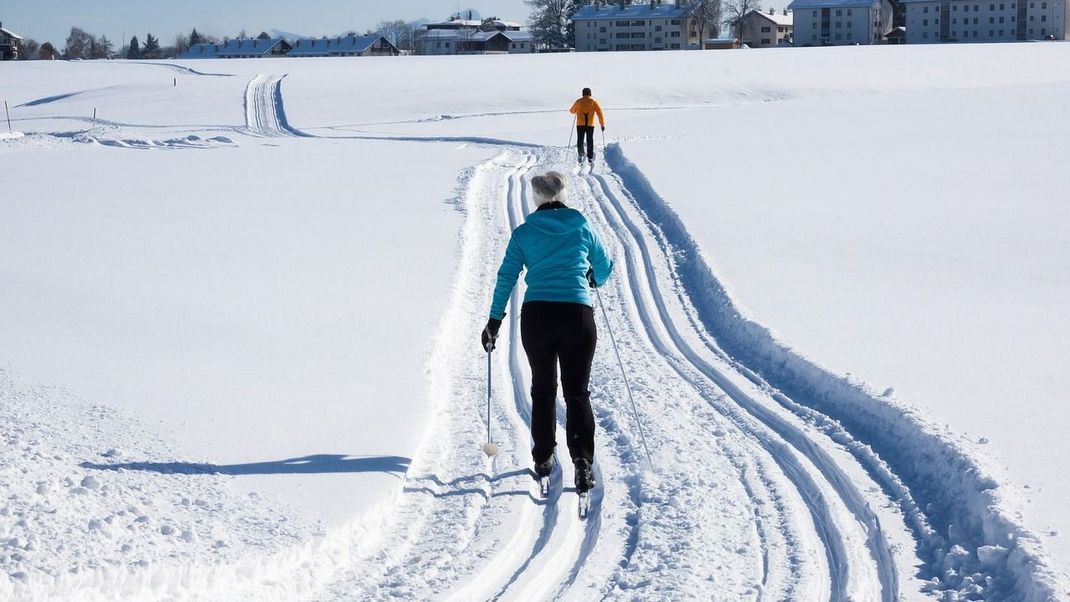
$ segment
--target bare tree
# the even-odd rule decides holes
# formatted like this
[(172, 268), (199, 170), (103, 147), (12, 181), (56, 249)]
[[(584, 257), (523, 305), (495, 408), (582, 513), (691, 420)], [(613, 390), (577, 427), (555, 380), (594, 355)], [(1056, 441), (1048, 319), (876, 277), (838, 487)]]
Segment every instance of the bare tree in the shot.
[(403, 20), (392, 20), (390, 21), (384, 21), (379, 24), (377, 33), (383, 36), (400, 50), (407, 51), (413, 50), (414, 42), (413, 34), (414, 30), (413, 26)]
[(90, 57), (92, 47), (95, 46), (96, 40), (92, 35), (77, 27), (73, 27), (66, 41), (66, 47), (64, 51), (64, 57), (68, 59), (86, 59)]
[(709, 37), (715, 38), (719, 37), (720, 31), (720, 27), (724, 20), (723, 13), (722, 0), (688, 0), (686, 6), (691, 7), (695, 7), (694, 15), (697, 21), (700, 36), (706, 35), (707, 29)]
[(20, 53), (19, 58), (22, 60), (32, 60), (38, 58), (38, 54), (40, 47), (37, 41), (31, 38), (24, 38), (20, 44)]
[(742, 45), (743, 42), (742, 29), (744, 18), (752, 12), (761, 10), (760, 0), (728, 0), (724, 6), (725, 24), (735, 29), (737, 37)]
[(185, 34), (181, 32), (176, 34), (173, 42), (174, 48), (174, 54), (177, 56), (187, 51), (191, 45), (191, 39)]

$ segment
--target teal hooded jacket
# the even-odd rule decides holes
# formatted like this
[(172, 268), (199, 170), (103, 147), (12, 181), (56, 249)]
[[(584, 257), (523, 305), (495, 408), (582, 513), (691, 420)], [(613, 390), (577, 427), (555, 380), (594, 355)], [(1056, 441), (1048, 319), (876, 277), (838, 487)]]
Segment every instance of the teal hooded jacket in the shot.
[(525, 222), (513, 231), (497, 277), (490, 313), (491, 318), (503, 320), (507, 303), (521, 271), (527, 268), (525, 301), (567, 302), (593, 306), (586, 274), (591, 268), (596, 286), (602, 286), (612, 274), (613, 266), (598, 236), (590, 227), (586, 219), (580, 212), (556, 202), (542, 206), (528, 217)]

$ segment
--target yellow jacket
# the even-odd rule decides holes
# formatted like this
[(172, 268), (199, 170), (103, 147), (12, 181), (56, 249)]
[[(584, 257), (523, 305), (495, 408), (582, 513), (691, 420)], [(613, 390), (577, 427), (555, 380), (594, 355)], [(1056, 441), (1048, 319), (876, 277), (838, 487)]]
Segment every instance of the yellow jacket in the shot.
[(570, 110), (571, 113), (577, 115), (577, 126), (594, 126), (594, 116), (596, 115), (601, 126), (605, 128), (605, 121), (603, 112), (598, 102), (590, 96), (585, 96), (575, 101)]

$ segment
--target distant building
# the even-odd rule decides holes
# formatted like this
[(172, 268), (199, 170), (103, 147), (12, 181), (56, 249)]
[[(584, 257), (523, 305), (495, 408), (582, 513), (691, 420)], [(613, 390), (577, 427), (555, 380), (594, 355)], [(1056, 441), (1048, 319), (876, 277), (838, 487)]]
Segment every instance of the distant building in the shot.
[(793, 46), (867, 45), (881, 43), (885, 35), (892, 31), (892, 14), (893, 8), (890, 0), (793, 0), (787, 7), (793, 14)]
[(708, 24), (700, 30), (699, 19), (695, 17), (697, 7), (681, 7), (663, 4), (658, 0), (653, 0), (647, 3), (624, 6), (613, 5), (599, 6), (589, 5), (581, 7), (572, 18), (575, 30), (576, 52), (702, 49), (704, 41), (710, 38), (710, 28)]
[(417, 55), (496, 54), (522, 54), (535, 52), (535, 40), (530, 32), (522, 31), (519, 24), (499, 19), (479, 20), (454, 18), (444, 22), (424, 24), (424, 31), (417, 36), (415, 43)]
[(313, 39), (300, 39), (296, 41), (287, 56), (292, 57), (353, 57), (376, 56), (400, 56), (400, 50), (382, 35), (361, 36), (349, 35), (344, 37)]
[(1066, 40), (1066, 22), (1067, 0), (1001, 0), (994, 2), (990, 0), (901, 0), (906, 6), (906, 43), (911, 44), (954, 42), (1004, 42), (1051, 39), (1056, 40)]
[(222, 44), (197, 44), (192, 46), (178, 57), (182, 59), (221, 58), (229, 59), (240, 58), (265, 58), (285, 56), (291, 51), (292, 47), (286, 40), (280, 38), (267, 40), (255, 39), (230, 40)]
[(703, 41), (703, 49), (708, 50), (731, 49), (738, 49), (742, 47), (738, 39), (734, 38), (716, 38), (714, 39), (707, 39)]
[(0, 22), (0, 60), (17, 60), (19, 56), (22, 37), (11, 31), (3, 28), (2, 22)]
[(784, 10), (780, 14), (771, 9), (767, 12), (753, 11), (745, 16), (742, 23), (742, 38), (741, 42), (751, 48), (766, 48), (791, 44), (793, 28), (793, 15), (790, 11)]

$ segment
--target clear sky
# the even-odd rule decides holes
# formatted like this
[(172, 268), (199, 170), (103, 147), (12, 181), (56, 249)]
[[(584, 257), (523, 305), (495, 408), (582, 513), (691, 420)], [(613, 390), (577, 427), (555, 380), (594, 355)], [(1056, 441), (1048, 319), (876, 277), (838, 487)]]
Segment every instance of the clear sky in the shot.
[(189, 32), (193, 27), (210, 35), (235, 37), (243, 28), (252, 36), (272, 29), (312, 36), (340, 34), (350, 30), (362, 32), (384, 20), (444, 19), (457, 10), (475, 9), (485, 17), (494, 16), (523, 23), (528, 19), (529, 10), (522, 0), (335, 0), (3, 0), (0, 4), (0, 20), (7, 29), (40, 42), (50, 41), (59, 48), (63, 47), (71, 27), (76, 26), (96, 35), (105, 34), (118, 46), (135, 34), (142, 41), (146, 33), (153, 33), (165, 46), (172, 42), (177, 32)]

